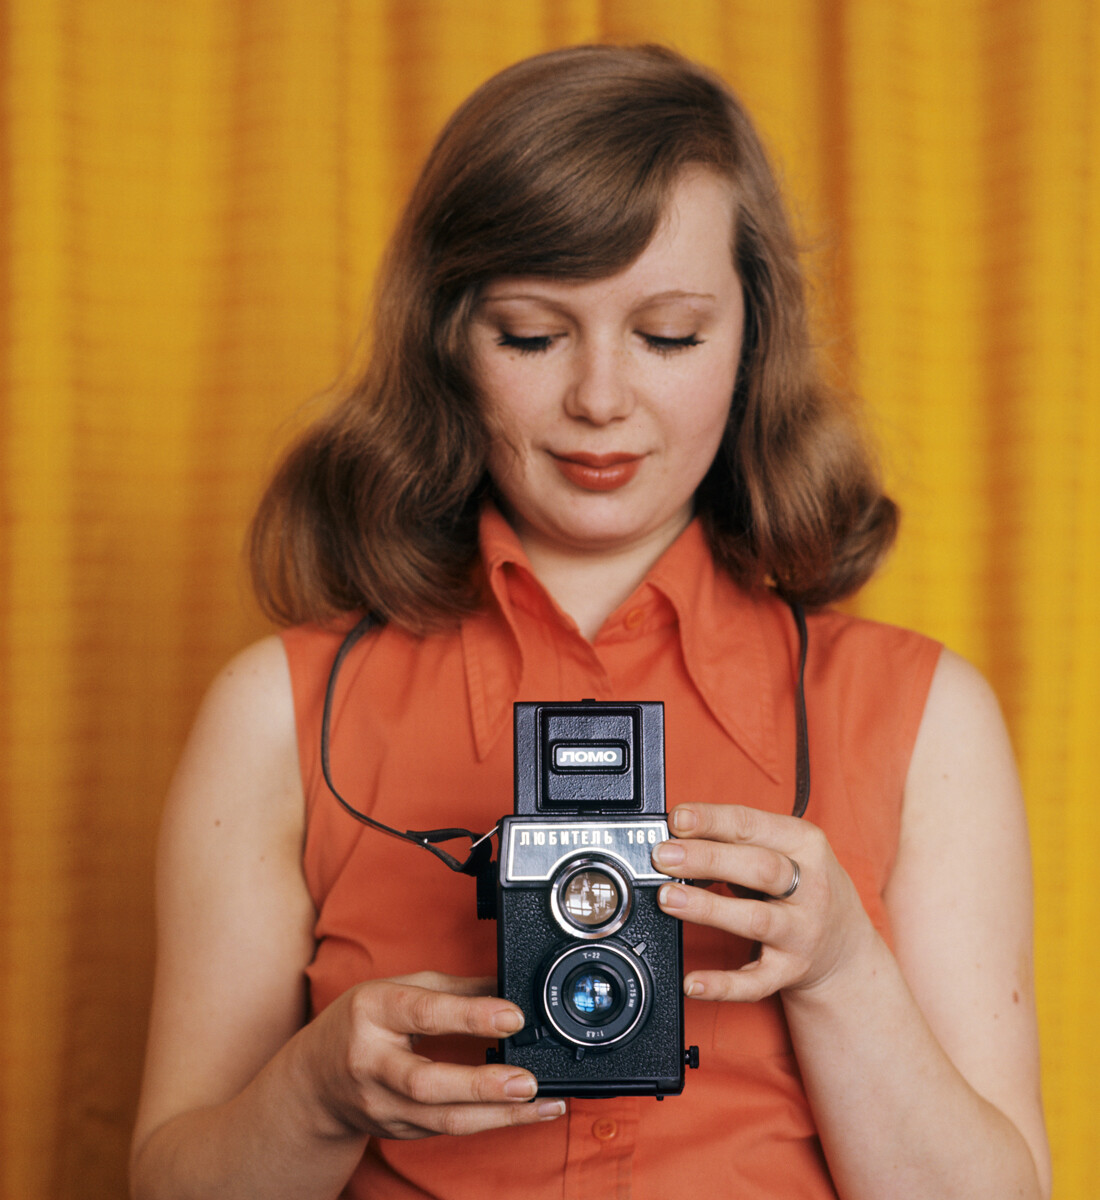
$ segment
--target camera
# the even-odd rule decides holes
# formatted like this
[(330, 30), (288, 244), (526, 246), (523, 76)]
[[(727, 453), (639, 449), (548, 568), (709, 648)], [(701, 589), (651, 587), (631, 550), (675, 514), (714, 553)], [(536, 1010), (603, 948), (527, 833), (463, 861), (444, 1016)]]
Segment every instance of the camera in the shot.
[(665, 804), (663, 704), (653, 702), (611, 703), (587, 700), (576, 703), (516, 703), (515, 708), (515, 812), (501, 821), (495, 904), (498, 927), (499, 994), (522, 1008), (525, 1028), (489, 1052), (490, 1060), (521, 1066), (537, 1076), (540, 1095), (591, 1097), (679, 1094), (684, 1086), (685, 1066), (698, 1064), (697, 1048), (684, 1049), (682, 925), (659, 909), (656, 891), (666, 879), (650, 862), (653, 846), (669, 837)]

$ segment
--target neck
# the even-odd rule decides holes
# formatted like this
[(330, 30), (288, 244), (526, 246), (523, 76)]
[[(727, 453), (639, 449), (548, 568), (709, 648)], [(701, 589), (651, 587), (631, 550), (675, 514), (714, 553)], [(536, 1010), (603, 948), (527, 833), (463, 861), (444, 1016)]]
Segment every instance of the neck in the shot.
[(653, 565), (682, 530), (678, 529), (670, 536), (665, 530), (658, 536), (622, 549), (578, 552), (545, 543), (526, 534), (521, 528), (517, 532), (535, 575), (560, 608), (576, 622), (581, 633), (589, 642), (593, 640), (607, 619), (637, 588)]

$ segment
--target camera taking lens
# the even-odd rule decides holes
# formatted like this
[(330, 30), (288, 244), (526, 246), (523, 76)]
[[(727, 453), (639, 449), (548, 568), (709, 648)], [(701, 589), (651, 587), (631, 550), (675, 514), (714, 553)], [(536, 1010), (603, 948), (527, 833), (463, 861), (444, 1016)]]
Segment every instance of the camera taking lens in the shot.
[(615, 980), (606, 973), (583, 966), (578, 968), (566, 979), (565, 992), (565, 1002), (572, 1015), (583, 1021), (587, 1019), (596, 1024), (605, 1022), (621, 1008), (622, 993)]
[(598, 948), (574, 946), (554, 955), (537, 977), (542, 980), (542, 1008), (554, 1033), (566, 1043), (576, 1047), (603, 1049), (625, 1042), (641, 1031), (649, 1012), (651, 977), (646, 964), (626, 947), (607, 944)]

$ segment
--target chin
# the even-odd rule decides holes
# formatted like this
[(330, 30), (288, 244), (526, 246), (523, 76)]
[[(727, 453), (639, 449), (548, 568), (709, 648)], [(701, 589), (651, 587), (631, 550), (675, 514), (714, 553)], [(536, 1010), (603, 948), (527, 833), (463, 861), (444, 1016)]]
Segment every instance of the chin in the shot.
[(612, 552), (623, 550), (657, 540), (667, 540), (670, 544), (688, 523), (675, 518), (665, 520), (641, 521), (634, 519), (624, 519), (582, 520), (557, 523), (557, 540), (581, 553)]

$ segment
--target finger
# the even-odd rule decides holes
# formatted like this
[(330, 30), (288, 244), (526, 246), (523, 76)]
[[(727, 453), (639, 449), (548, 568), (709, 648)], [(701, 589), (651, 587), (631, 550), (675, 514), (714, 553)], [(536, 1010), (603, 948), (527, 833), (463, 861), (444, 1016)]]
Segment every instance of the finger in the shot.
[(394, 982), (410, 983), (431, 990), (451, 993), (457, 995), (471, 995), (492, 996), (497, 994), (497, 977), (491, 975), (471, 977), (451, 975), (440, 972), (427, 970), (392, 978)]
[(408, 1052), (389, 1055), (380, 1065), (378, 1080), (391, 1091), (423, 1105), (434, 1106), (457, 1104), (499, 1104), (518, 1103), (533, 1100), (537, 1091), (537, 1079), (528, 1072), (513, 1066), (501, 1065), (474, 1066), (435, 1061)]
[(516, 1005), (496, 997), (464, 996), (397, 981), (389, 981), (387, 985), (364, 989), (358, 996), (365, 1008), (367, 1019), (378, 1026), (402, 1034), (428, 1036), (459, 1034), (492, 1038), (508, 1036), (522, 1028), (524, 1021), (522, 1012)]
[(788, 982), (780, 965), (762, 960), (755, 960), (738, 969), (730, 971), (696, 971), (685, 977), (684, 986), (685, 995), (694, 999), (751, 1003), (761, 1000), (779, 991)]
[(498, 1127), (536, 1123), (557, 1118), (565, 1111), (565, 1102), (536, 1098), (537, 1082), (528, 1072), (503, 1065), (470, 1066), (433, 1061), (405, 1052), (388, 1055), (378, 1065), (375, 1081), (383, 1089), (385, 1111), (378, 1113), (380, 1123), (390, 1136), (416, 1137), (434, 1134), (464, 1135)]
[(796, 857), (813, 825), (805, 820), (741, 805), (692, 803), (673, 808), (669, 818), (670, 828), (678, 839), (700, 839), (727, 842), (765, 845)]
[(779, 851), (758, 845), (736, 845), (715, 841), (686, 841), (673, 840), (659, 843), (652, 852), (653, 863), (663, 872), (673, 877), (697, 880), (715, 879), (777, 897), (788, 890), (793, 880), (793, 858)]
[(663, 911), (682, 920), (719, 929), (754, 942), (769, 944), (781, 941), (790, 929), (791, 913), (787, 906), (766, 901), (729, 896), (679, 883), (670, 883), (661, 886), (658, 892), (658, 902)]
[(417, 1132), (396, 1136), (422, 1136), (426, 1134), (444, 1134), (454, 1136), (463, 1136), (502, 1127), (529, 1125), (556, 1119), (567, 1111), (564, 1100), (543, 1100), (528, 1104), (495, 1105), (491, 1104), (460, 1104), (431, 1107), (415, 1105), (409, 1108), (407, 1116), (397, 1118)]

